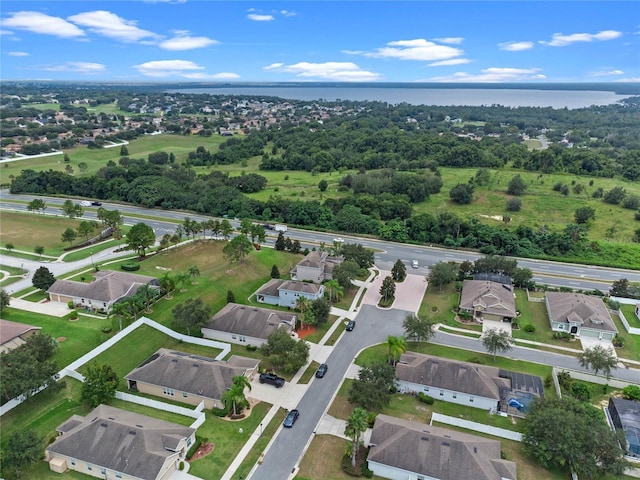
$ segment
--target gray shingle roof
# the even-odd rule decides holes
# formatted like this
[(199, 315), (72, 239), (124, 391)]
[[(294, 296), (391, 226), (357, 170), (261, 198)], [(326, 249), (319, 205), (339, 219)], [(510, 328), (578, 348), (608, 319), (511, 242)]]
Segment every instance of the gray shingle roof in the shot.
[(479, 365), (451, 360), (443, 358), (411, 352), (402, 355), (396, 366), (395, 374), (398, 380), (441, 388), (453, 391), (500, 400), (500, 387), (505, 385), (506, 380), (499, 378), (499, 369), (494, 367)]
[(547, 292), (546, 295), (549, 308), (549, 316), (553, 322), (564, 323), (572, 322), (577, 323), (581, 323), (584, 327), (601, 330), (617, 332), (617, 329), (603, 301), (600, 297), (574, 293), (552, 292)]
[(490, 314), (513, 318), (516, 317), (515, 300), (514, 294), (510, 287), (496, 282), (480, 280), (464, 280), (463, 285), (460, 304), (460, 308), (472, 310), (480, 310), (485, 313)]
[(85, 417), (74, 416), (69, 421), (74, 422), (73, 428), (65, 428), (66, 422), (57, 430), (66, 432), (47, 447), (48, 452), (56, 453), (98, 466), (147, 480), (156, 479), (166, 459), (175, 453), (166, 449), (175, 449), (180, 441), (192, 435), (195, 429), (112, 407), (101, 404)]
[(29, 332), (33, 330), (41, 330), (41, 327), (34, 326), (10, 321), (0, 319), (0, 345), (8, 342)]
[(235, 356), (227, 362), (165, 349), (160, 349), (141, 365), (126, 375), (125, 379), (161, 387), (167, 387), (181, 392), (185, 392), (220, 401), (223, 393), (232, 385), (233, 376), (243, 375), (248, 368), (256, 368), (259, 362), (258, 360)]
[(516, 463), (500, 459), (500, 442), (452, 430), (409, 421), (381, 414), (376, 417), (370, 443), (376, 445), (369, 451), (368, 460), (402, 469), (416, 474), (428, 476), (442, 480), (487, 480), (516, 479)]
[(143, 285), (156, 281), (154, 277), (116, 271), (102, 270), (94, 274), (95, 280), (89, 283), (80, 282), (68, 280), (57, 280), (46, 292), (55, 294), (74, 297), (78, 297), (101, 302), (113, 302), (121, 298), (132, 296), (136, 293), (137, 289)]
[(279, 290), (285, 290), (303, 293), (311, 295), (316, 295), (320, 289), (320, 285), (313, 283), (298, 281), (279, 279), (271, 279), (258, 290), (255, 294), (279, 297)]
[(270, 334), (278, 328), (286, 328), (289, 332), (295, 324), (296, 315), (281, 311), (274, 310), (242, 305), (233, 303), (229, 303), (224, 307), (207, 322), (204, 328), (226, 332), (250, 337), (266, 339)]

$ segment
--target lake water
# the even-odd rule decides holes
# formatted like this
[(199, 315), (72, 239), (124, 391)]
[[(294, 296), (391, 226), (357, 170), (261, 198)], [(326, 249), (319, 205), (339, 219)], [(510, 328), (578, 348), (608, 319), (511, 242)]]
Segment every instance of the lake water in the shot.
[(545, 107), (574, 109), (592, 106), (613, 104), (631, 95), (620, 95), (612, 91), (593, 90), (511, 89), (487, 88), (443, 88), (431, 87), (427, 88), (405, 87), (346, 87), (342, 86), (330, 87), (320, 87), (315, 85), (311, 87), (299, 86), (234, 86), (181, 89), (169, 90), (169, 92), (220, 95), (247, 95), (272, 96), (288, 99), (308, 101), (319, 100), (333, 101), (340, 100), (365, 101), (379, 101), (393, 104), (406, 103), (415, 105), (458, 106), (484, 106), (499, 105), (513, 107)]

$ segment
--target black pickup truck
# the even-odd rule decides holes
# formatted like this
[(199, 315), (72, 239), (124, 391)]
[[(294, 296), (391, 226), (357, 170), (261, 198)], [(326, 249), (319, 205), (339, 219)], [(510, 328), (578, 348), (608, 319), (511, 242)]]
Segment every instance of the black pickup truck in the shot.
[(261, 373), (259, 379), (260, 383), (266, 383), (274, 385), (277, 389), (283, 386), (285, 382), (284, 378), (278, 376), (272, 373)]

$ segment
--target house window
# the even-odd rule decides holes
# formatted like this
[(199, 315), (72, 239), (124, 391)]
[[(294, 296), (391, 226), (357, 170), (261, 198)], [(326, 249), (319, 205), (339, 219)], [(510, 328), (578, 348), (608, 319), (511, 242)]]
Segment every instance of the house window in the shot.
[(236, 335), (232, 335), (232, 339), (235, 339), (233, 340), (237, 339), (237, 336)]
[(429, 392), (429, 387), (425, 387), (424, 390), (424, 391)]
[(106, 309), (107, 305), (105, 301), (103, 304), (103, 308), (104, 306)]
[(71, 460), (71, 465), (73, 466), (77, 465), (76, 464), (75, 460)]
[(85, 299), (81, 299), (81, 303), (84, 304), (85, 303)]
[(166, 387), (163, 387), (163, 393), (166, 395), (170, 396), (174, 396), (174, 390)]
[(106, 474), (106, 470), (105, 468), (101, 468), (101, 474), (104, 475)]
[(452, 394), (452, 398), (455, 399), (457, 398), (457, 394), (453, 393), (455, 394)]
[(87, 470), (92, 471), (92, 466), (89, 464), (87, 464)]
[(441, 389), (439, 395), (442, 396), (444, 396), (444, 391), (442, 390)]
[(474, 398), (472, 397), (470, 397), (469, 400), (470, 403), (473, 403), (474, 402)]
[(186, 398), (188, 397), (188, 393), (187, 392), (183, 392), (182, 395), (185, 399)]
[(188, 439), (187, 437), (186, 446), (188, 447), (190, 446), (192, 441), (190, 436)]
[(116, 478), (122, 478), (122, 474), (120, 473), (116, 473)]

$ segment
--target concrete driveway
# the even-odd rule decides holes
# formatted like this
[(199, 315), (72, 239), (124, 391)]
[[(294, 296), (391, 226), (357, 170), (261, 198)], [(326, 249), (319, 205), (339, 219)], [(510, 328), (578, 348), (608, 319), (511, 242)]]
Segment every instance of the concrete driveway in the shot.
[(586, 337), (580, 337), (580, 341), (582, 345), (583, 350), (591, 348), (597, 345), (599, 345), (607, 349), (611, 350), (616, 357), (616, 353), (615, 348), (610, 340), (601, 340), (596, 338)]
[[(420, 275), (408, 274), (403, 283), (396, 283), (396, 298), (391, 308), (417, 313), (426, 290), (427, 286), (427, 280), (425, 276)], [(367, 291), (363, 300), (363, 304), (377, 306), (381, 296), (379, 292), (380, 288), (385, 277), (390, 276), (392, 272), (385, 270), (380, 270), (379, 274), (372, 284), (369, 285)]]
[(49, 301), (45, 301), (37, 303), (24, 300), (17, 298), (11, 297), (10, 302), (10, 307), (31, 312), (41, 314), (59, 317), (63, 317), (71, 312), (67, 304), (62, 302)]

